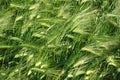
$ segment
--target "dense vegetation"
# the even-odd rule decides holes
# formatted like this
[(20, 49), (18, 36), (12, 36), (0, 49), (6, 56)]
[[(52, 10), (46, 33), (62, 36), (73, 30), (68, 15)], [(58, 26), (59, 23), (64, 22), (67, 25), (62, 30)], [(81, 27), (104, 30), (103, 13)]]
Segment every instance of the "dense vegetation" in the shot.
[(120, 0), (0, 0), (0, 80), (120, 80)]

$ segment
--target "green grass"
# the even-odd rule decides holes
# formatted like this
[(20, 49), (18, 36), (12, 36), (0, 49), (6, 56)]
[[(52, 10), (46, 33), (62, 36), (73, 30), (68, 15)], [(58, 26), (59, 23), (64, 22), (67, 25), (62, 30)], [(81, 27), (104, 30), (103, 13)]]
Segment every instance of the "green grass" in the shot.
[(120, 8), (119, 3), (120, 5), (120, 0), (1, 0), (0, 3), (0, 80), (120, 80)]

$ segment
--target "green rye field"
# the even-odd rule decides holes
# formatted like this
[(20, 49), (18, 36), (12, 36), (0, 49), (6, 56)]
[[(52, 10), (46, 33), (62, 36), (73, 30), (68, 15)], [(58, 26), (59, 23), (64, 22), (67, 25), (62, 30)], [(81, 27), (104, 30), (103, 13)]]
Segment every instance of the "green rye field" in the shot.
[(120, 80), (120, 0), (0, 0), (0, 80)]

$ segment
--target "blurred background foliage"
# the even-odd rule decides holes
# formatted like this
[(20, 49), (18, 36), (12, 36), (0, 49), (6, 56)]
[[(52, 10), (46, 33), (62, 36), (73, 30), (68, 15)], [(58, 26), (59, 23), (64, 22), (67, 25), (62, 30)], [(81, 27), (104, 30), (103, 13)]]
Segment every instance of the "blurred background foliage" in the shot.
[(120, 78), (120, 20), (120, 0), (0, 0), (0, 80), (119, 80)]

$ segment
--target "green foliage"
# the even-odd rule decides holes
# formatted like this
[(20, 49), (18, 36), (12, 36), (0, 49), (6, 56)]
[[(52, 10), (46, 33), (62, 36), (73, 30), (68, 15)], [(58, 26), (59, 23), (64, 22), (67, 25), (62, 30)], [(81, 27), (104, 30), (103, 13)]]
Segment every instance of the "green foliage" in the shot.
[(0, 43), (0, 80), (119, 80), (120, 78), (120, 34), (120, 13), (119, 15), (120, 9), (120, 0), (1, 0), (0, 3)]

